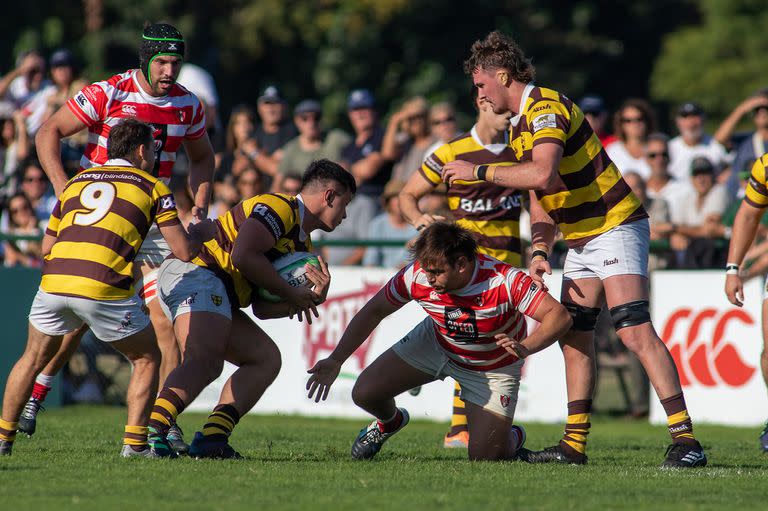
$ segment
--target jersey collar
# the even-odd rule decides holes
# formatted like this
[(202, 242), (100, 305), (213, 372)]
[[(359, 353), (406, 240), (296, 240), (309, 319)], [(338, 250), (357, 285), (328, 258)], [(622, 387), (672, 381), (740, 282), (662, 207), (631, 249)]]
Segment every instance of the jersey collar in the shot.
[(532, 82), (527, 84), (523, 92), (517, 115), (516, 115), (510, 119), (511, 126), (517, 126), (523, 114), (524, 109), (528, 98), (533, 88), (535, 87)]
[(483, 144), (477, 133), (476, 124), (471, 128), (470, 133), (472, 137), (476, 142), (487, 150), (494, 154), (498, 156), (508, 145), (509, 132), (506, 130), (504, 134), (505, 138), (505, 142), (503, 143), (487, 144), (489, 145)]
[(134, 168), (134, 164), (129, 161), (125, 159), (120, 158), (116, 158), (114, 159), (110, 159), (106, 161), (103, 165), (106, 166), (112, 166), (129, 167)]
[(305, 206), (301, 194), (297, 194), (295, 197), (298, 203), (299, 227), (299, 241), (304, 242), (308, 236), (306, 232), (304, 231), (303, 222), (305, 214)]

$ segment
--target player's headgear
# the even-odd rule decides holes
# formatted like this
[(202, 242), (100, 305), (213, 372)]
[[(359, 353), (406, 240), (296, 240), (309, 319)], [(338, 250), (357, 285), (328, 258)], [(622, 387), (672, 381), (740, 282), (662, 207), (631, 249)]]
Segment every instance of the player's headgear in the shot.
[(185, 48), (185, 44), (183, 36), (176, 28), (171, 25), (163, 23), (158, 23), (147, 26), (144, 30), (142, 36), (142, 40), (139, 52), (140, 62), (140, 68), (144, 74), (148, 82), (152, 85), (152, 79), (150, 71), (151, 62), (158, 56), (165, 55), (184, 57)]

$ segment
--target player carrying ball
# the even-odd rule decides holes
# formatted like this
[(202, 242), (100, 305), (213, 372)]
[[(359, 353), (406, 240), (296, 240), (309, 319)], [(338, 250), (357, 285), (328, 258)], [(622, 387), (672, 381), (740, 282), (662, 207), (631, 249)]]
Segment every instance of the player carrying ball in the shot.
[[(454, 224), (434, 223), (423, 230), (412, 249), (415, 261), (398, 272), (355, 316), (332, 353), (309, 370), (311, 374), (307, 386), (310, 398), (325, 399), (344, 362), (368, 337), (381, 321), (413, 299), (430, 315), (364, 370), (353, 387), (352, 398), (356, 404), (377, 418), (360, 432), (352, 447), (353, 459), (369, 459), (375, 456), (387, 439), (404, 428), (409, 420), (407, 410), (395, 406), (395, 396), (411, 388), (450, 376), (460, 384), (466, 405), (469, 430), (469, 458), (476, 460), (513, 459), (525, 441), (524, 429), (512, 425), (524, 358), (549, 346), (569, 329), (571, 320), (567, 310), (523, 272), (494, 258), (479, 253), (476, 239), (471, 232)], [(524, 314), (538, 321), (541, 325), (527, 338)]]

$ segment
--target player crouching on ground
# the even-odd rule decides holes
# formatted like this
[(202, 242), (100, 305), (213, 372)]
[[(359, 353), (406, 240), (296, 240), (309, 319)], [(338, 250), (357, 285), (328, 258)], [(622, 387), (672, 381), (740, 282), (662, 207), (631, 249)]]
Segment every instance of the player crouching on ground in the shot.
[(131, 361), (133, 369), (127, 392), (128, 418), (124, 438), (123, 456), (154, 456), (147, 444), (147, 425), (158, 382), (160, 353), (145, 307), (133, 288), (132, 268), (134, 259), (152, 224), (156, 222), (174, 255), (182, 260), (191, 260), (198, 252), (202, 243), (196, 236), (189, 237), (179, 221), (172, 193), (163, 182), (149, 174), (155, 163), (153, 127), (129, 118), (111, 129), (107, 143), (108, 159), (105, 165), (80, 173), (66, 185), (53, 211), (43, 241), (44, 264), (42, 281), (29, 313), (29, 335), (26, 350), (8, 376), (0, 422), (0, 454), (10, 454), (23, 407), (30, 395), (36, 377), (57, 352), (64, 335), (79, 329), (83, 322), (90, 326), (97, 338), (109, 343)]
[[(377, 418), (360, 432), (352, 447), (352, 458), (372, 459), (387, 439), (407, 425), (409, 418), (407, 410), (395, 406), (395, 396), (414, 387), (450, 376), (461, 385), (470, 433), (469, 458), (475, 460), (513, 459), (525, 440), (524, 429), (512, 425), (524, 358), (551, 345), (571, 327), (571, 319), (567, 310), (523, 272), (507, 264), (477, 252), (477, 243), (470, 232), (454, 224), (435, 223), (425, 229), (412, 248), (414, 262), (397, 273), (364, 307), (354, 318), (331, 355), (311, 368), (307, 386), (310, 398), (325, 399), (344, 362), (368, 337), (381, 321), (411, 300), (416, 300), (429, 316), (363, 371), (353, 388), (352, 397), (356, 404)], [(524, 314), (542, 324), (527, 338)]]
[[(312, 251), (310, 233), (316, 229), (333, 231), (346, 216), (346, 208), (356, 192), (354, 178), (340, 166), (328, 160), (319, 160), (312, 163), (303, 175), (300, 192), (296, 197), (280, 194), (263, 194), (245, 200), (214, 221), (218, 230), (216, 237), (205, 244), (198, 257), (188, 264), (172, 258), (164, 261), (159, 272), (158, 285), (161, 304), (173, 321), (175, 332), (183, 354), (182, 364), (169, 375), (155, 403), (149, 425), (149, 443), (158, 451), (174, 456), (165, 436), (178, 415), (205, 387), (219, 376), (226, 360), (239, 367), (224, 385), (219, 402), (210, 415), (202, 431), (195, 434), (188, 455), (200, 458), (240, 458), (239, 454), (228, 443), (229, 436), (242, 415), (250, 410), (277, 376), (281, 366), (280, 352), (271, 338), (239, 309), (251, 305), (258, 319), (298, 315), (311, 322), (310, 311), (317, 315), (316, 306), (324, 302), (331, 278), (324, 262), (320, 259), (320, 269), (307, 265), (307, 275), (314, 285), (314, 291), (304, 286), (292, 287), (278, 275), (271, 263), (282, 255), (298, 251)], [(280, 304), (257, 301), (251, 286), (264, 289), (284, 299)]]

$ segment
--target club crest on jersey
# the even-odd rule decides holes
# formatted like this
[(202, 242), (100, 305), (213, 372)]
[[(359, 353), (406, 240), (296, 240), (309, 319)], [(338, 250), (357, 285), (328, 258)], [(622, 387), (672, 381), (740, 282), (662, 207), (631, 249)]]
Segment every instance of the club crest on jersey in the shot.
[(177, 113), (179, 120), (182, 123), (184, 123), (186, 115), (184, 110), (179, 110)]
[(483, 300), (482, 296), (478, 295), (474, 300), (475, 302), (478, 306), (482, 306), (483, 304)]
[(220, 306), (222, 303), (222, 296), (211, 294), (210, 296), (212, 301), (215, 304), (213, 305)]
[(506, 395), (500, 395), (500, 403), (502, 407), (506, 408), (510, 405), (511, 397)]

